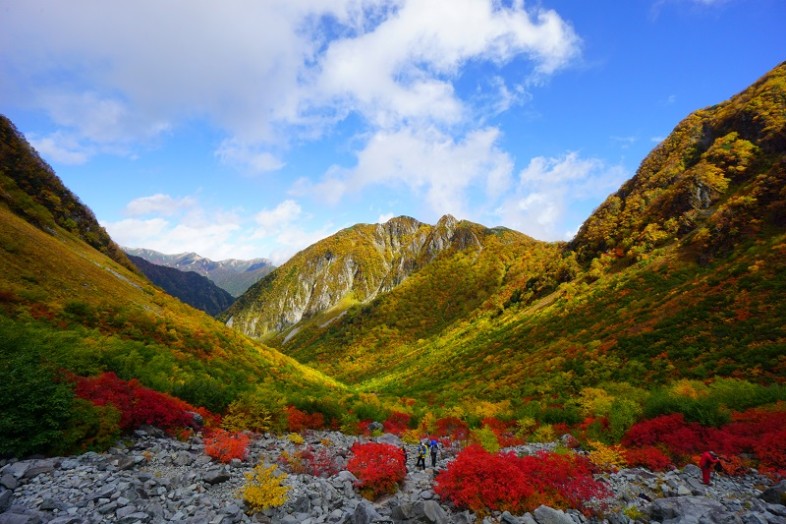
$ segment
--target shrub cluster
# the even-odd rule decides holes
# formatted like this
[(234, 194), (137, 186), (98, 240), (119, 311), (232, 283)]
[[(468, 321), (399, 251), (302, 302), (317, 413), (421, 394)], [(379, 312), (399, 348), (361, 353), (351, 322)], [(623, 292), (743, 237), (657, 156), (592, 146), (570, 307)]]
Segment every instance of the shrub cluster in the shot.
[(247, 455), (247, 450), (250, 438), (246, 433), (234, 433), (221, 429), (211, 430), (204, 438), (204, 450), (207, 455), (223, 463), (228, 463), (235, 459), (244, 460)]
[(196, 407), (169, 395), (144, 387), (135, 379), (124, 381), (110, 371), (94, 377), (75, 377), (75, 392), (78, 397), (88, 400), (98, 406), (113, 405), (120, 413), (120, 430), (129, 431), (144, 425), (150, 425), (169, 430), (194, 425), (194, 413), (199, 411)]
[(406, 478), (406, 467), (404, 455), (401, 449), (390, 444), (370, 442), (362, 444), (357, 443), (351, 448), (352, 456), (347, 465), (347, 469), (358, 479), (357, 486), (362, 496), (373, 501), (382, 495), (395, 493), (399, 485)]
[(281, 506), (286, 503), (288, 494), (290, 487), (283, 484), (287, 476), (283, 473), (279, 474), (275, 465), (267, 466), (260, 462), (251, 472), (245, 473), (246, 483), (241, 490), (241, 495), (248, 509), (251, 513), (260, 512), (266, 509)]
[(587, 513), (591, 512), (591, 504), (606, 498), (610, 495), (607, 487), (594, 479), (592, 465), (584, 458), (572, 453), (562, 454), (543, 452), (533, 455), (520, 457), (512, 453), (489, 453), (478, 445), (466, 447), (449, 466), (437, 476), (435, 490), (437, 494), (461, 508), (466, 508), (481, 514), (493, 511), (509, 511), (517, 514), (533, 510), (542, 504), (557, 508), (578, 508)]

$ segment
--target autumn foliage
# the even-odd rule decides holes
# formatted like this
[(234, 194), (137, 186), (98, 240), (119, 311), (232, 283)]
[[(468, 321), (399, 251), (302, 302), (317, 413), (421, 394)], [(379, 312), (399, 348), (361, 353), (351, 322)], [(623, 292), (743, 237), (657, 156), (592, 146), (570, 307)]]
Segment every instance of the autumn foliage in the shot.
[(234, 459), (244, 460), (247, 455), (247, 450), (250, 438), (246, 433), (234, 433), (221, 429), (214, 429), (204, 438), (204, 449), (206, 454), (215, 459), (224, 463), (228, 463)]
[(406, 466), (403, 451), (399, 448), (390, 444), (369, 442), (362, 444), (354, 444), (351, 450), (353, 454), (347, 465), (347, 470), (354, 474), (358, 479), (357, 486), (363, 496), (368, 499), (373, 500), (385, 494), (391, 494), (396, 492), (399, 485), (406, 478)]
[(594, 479), (592, 465), (584, 458), (571, 453), (561, 454), (546, 452), (520, 457), (512, 453), (489, 453), (478, 445), (466, 447), (447, 468), (437, 476), (435, 490), (443, 499), (448, 500), (457, 506), (481, 513), (492, 511), (508, 511), (518, 514), (533, 510), (543, 504), (556, 508), (578, 508), (590, 513), (590, 501), (600, 500), (610, 495), (607, 487)]
[(287, 406), (286, 411), (287, 423), (289, 431), (297, 433), (310, 429), (319, 429), (323, 428), (325, 424), (323, 413), (316, 413), (310, 414), (300, 410), (293, 406)]
[(158, 392), (143, 386), (135, 379), (124, 381), (110, 371), (94, 377), (75, 377), (75, 392), (78, 397), (88, 400), (98, 406), (112, 405), (120, 411), (120, 428), (126, 432), (144, 425), (150, 425), (169, 430), (191, 426), (194, 422), (193, 412), (208, 413), (172, 396)]

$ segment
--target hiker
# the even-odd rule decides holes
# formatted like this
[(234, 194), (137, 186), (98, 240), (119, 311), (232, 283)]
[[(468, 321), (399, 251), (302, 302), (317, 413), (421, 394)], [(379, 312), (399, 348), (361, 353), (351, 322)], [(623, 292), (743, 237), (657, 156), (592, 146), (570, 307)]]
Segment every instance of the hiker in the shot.
[(432, 468), (436, 467), (438, 448), (438, 443), (436, 439), (431, 439), (430, 446), (431, 460), (432, 464)]
[(421, 441), (417, 449), (417, 458), (416, 467), (421, 467), (421, 469), (425, 469), (426, 466), (425, 459), (427, 451), (427, 447), (425, 441)]
[(710, 485), (711, 481), (712, 471), (720, 461), (717, 455), (714, 451), (705, 451), (700, 458), (699, 466), (702, 471), (702, 482), (706, 485)]

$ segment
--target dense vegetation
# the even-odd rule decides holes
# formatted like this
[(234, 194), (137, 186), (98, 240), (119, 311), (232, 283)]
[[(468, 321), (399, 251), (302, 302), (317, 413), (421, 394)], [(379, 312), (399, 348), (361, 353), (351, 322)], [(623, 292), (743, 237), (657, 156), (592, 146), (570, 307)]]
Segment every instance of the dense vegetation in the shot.
[[(402, 216), (383, 225), (357, 225), (309, 248), (256, 284), (223, 318), (284, 351), (284, 355), (169, 297), (114, 257), (111, 241), (96, 239), (90, 216), (62, 186), (12, 127), (4, 133), (5, 161), (0, 166), (0, 359), (10, 364), (0, 369), (1, 455), (99, 447), (140, 420), (182, 428), (186, 419), (162, 419), (161, 406), (202, 411), (215, 427), (205, 434), (212, 455), (221, 461), (243, 456), (248, 441), (240, 431), (298, 432), (325, 427), (370, 434), (373, 420), (411, 444), (426, 436), (473, 445), (439, 481), (444, 498), (479, 511), (543, 503), (579, 505), (549, 483), (530, 491), (547, 463), (558, 487), (567, 478), (587, 478), (587, 473), (634, 464), (656, 469), (693, 462), (698, 451), (709, 444), (724, 454), (724, 468), (731, 474), (752, 466), (775, 476), (786, 474), (782, 444), (786, 429), (786, 161), (786, 64), (728, 102), (691, 114), (643, 163), (636, 176), (600, 207), (570, 244), (539, 242), (504, 228), (491, 229), (446, 217), (433, 227)], [(359, 447), (352, 462), (369, 498), (392, 491), (400, 480), (399, 450), (387, 450), (384, 464), (372, 463)], [(541, 457), (541, 463), (497, 454), (499, 448), (527, 441), (549, 441), (564, 435), (567, 448), (580, 442), (591, 451), (588, 464), (568, 454)], [(273, 470), (259, 466), (246, 499), (261, 508), (280, 504), (285, 493), (263, 496), (281, 482)], [(500, 498), (501, 489), (467, 489), (467, 479), (489, 476), (488, 463), (518, 480), (511, 500)], [(334, 469), (333, 457), (303, 448), (281, 465), (321, 473)], [(96, 383), (113, 399), (87, 387)], [(592, 497), (595, 485), (580, 485)]]

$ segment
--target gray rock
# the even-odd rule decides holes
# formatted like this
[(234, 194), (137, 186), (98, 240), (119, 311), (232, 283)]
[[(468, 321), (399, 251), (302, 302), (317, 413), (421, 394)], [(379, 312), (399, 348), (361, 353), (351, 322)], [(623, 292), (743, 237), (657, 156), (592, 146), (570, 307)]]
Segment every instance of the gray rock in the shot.
[(381, 516), (370, 502), (366, 500), (362, 500), (357, 506), (352, 517), (352, 524), (370, 524), (381, 517)]
[(423, 503), (423, 511), (425, 518), (425, 522), (429, 522), (439, 524), (449, 524), (448, 516), (444, 509), (434, 500), (428, 500)]
[(532, 512), (534, 518), (538, 524), (574, 524), (572, 518), (561, 510), (557, 510), (547, 506), (541, 505)]
[(226, 471), (218, 469), (214, 469), (206, 472), (203, 476), (203, 480), (209, 484), (214, 485), (226, 482), (230, 479), (230, 475)]
[(786, 480), (782, 480), (777, 484), (768, 488), (761, 494), (760, 498), (765, 501), (772, 504), (784, 504), (786, 501)]
[(42, 520), (38, 517), (24, 514), (14, 513), (0, 513), (0, 524), (39, 524)]
[(518, 518), (514, 516), (508, 511), (504, 511), (501, 516), (500, 520), (502, 524), (522, 524), (522, 521)]
[(185, 451), (181, 451), (176, 454), (173, 462), (179, 466), (187, 466), (193, 464), (195, 456), (189, 452)]
[(27, 461), (21, 461), (23, 462), (18, 462), (8, 465), (3, 471), (4, 474), (9, 474), (17, 479), (21, 479), (24, 475), (27, 470), (31, 465), (31, 463)]
[(10, 490), (13, 490), (17, 488), (19, 484), (15, 476), (9, 473), (5, 473), (0, 478), (0, 486), (4, 487)]
[(7, 511), (10, 507), (12, 502), (13, 496), (12, 491), (4, 489), (0, 489), (0, 513)]
[(725, 513), (725, 509), (721, 503), (707, 497), (690, 496), (688, 497), (680, 497), (657, 499), (650, 506), (649, 511), (651, 518), (664, 524), (668, 523), (687, 522), (699, 522), (702, 517), (712, 517), (716, 518)]

